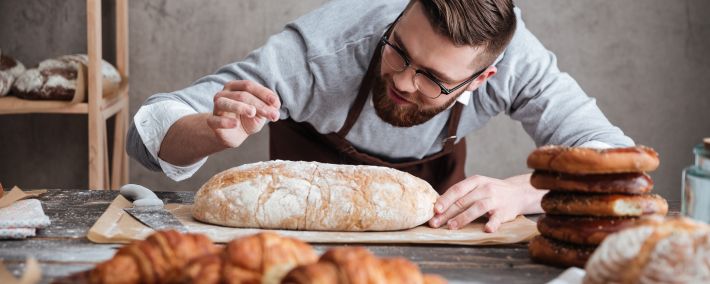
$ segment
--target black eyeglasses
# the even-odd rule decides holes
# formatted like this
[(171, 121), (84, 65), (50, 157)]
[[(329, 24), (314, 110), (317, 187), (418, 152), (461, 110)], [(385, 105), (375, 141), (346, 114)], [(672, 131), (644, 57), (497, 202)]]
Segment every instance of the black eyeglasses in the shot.
[[(424, 70), (419, 69), (415, 69), (415, 75), (413, 78), (413, 82), (419, 92), (429, 98), (434, 99), (438, 98), (443, 94), (448, 95), (470, 83), (484, 72), (488, 68), (486, 67), (474, 74), (463, 82), (450, 89), (445, 87), (436, 77)], [(402, 72), (411, 66), (411, 62), (405, 53), (401, 49), (389, 42), (387, 34), (386, 34), (380, 39), (383, 45), (382, 52), (382, 58), (389, 66), (397, 72)]]

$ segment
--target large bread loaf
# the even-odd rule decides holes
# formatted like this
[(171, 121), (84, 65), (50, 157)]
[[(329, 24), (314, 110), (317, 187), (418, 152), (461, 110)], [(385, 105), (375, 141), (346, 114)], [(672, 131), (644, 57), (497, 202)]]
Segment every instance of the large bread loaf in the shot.
[(227, 226), (276, 229), (344, 231), (382, 231), (408, 229), (424, 223), (433, 216), (433, 204), (439, 196), (427, 182), (407, 173), (384, 167), (337, 165), (309, 162), (270, 161), (244, 165), (221, 172), (205, 183), (197, 193), (192, 213), (196, 219), (204, 222)]

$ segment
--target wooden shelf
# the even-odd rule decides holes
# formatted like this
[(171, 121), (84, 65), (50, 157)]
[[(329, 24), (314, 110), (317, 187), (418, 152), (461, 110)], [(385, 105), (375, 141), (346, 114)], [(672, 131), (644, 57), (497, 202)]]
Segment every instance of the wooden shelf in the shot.
[[(122, 78), (121, 84), (110, 96), (103, 96), (101, 64), (102, 60), (102, 19), (101, 8), (102, 0), (86, 0), (87, 16), (87, 40), (88, 70), (86, 78), (86, 92), (87, 102), (25, 100), (13, 96), (0, 98), (0, 115), (7, 114), (27, 114), (42, 113), (65, 114), (84, 114), (88, 116), (88, 158), (89, 162), (88, 177), (88, 189), (117, 189), (123, 184), (128, 183), (128, 158), (124, 149), (129, 116), (128, 75), (128, 0), (115, 0), (116, 14), (116, 67)], [(112, 168), (109, 167), (108, 140), (106, 120), (115, 115), (115, 123), (112, 162)], [(80, 96), (76, 100), (83, 100)], [(112, 171), (109, 176), (109, 168)]]
[[(67, 101), (37, 100), (27, 100), (12, 96), (0, 97), (0, 115), (15, 114), (47, 113), (54, 114), (88, 114), (88, 102), (74, 103)], [(128, 80), (124, 79), (121, 83), (117, 91), (113, 94), (102, 98), (100, 108), (105, 117), (109, 117), (117, 113), (117, 108), (122, 106), (120, 103), (128, 100)]]

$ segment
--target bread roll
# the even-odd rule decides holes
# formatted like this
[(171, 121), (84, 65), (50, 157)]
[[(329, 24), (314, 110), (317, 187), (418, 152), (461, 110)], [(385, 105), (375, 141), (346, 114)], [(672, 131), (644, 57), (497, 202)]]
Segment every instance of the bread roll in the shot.
[(549, 192), (542, 198), (541, 205), (544, 211), (549, 214), (564, 215), (589, 216), (624, 217), (625, 216), (639, 216), (653, 214), (667, 215), (668, 207), (667, 201), (661, 196), (654, 194), (631, 195), (619, 194), (579, 194), (569, 193)]
[(710, 283), (710, 228), (707, 224), (695, 222), (686, 218), (674, 218), (664, 219), (658, 216), (652, 216), (641, 221), (639, 225), (611, 235), (603, 242), (591, 257), (585, 268), (587, 272), (583, 282), (587, 284), (602, 283)]
[(578, 147), (568, 147), (551, 145), (541, 147), (533, 151), (529, 156), (527, 161), (528, 167), (539, 170), (551, 171), (572, 174), (597, 174), (618, 173), (649, 172), (655, 170), (660, 163), (657, 152), (648, 147), (642, 146), (619, 148), (602, 149)]
[(532, 186), (539, 189), (548, 189), (552, 191), (588, 193), (610, 193), (633, 194), (643, 194), (651, 191), (654, 184), (650, 176), (644, 173), (601, 174), (591, 175), (576, 175), (539, 171), (533, 171), (530, 182)]
[(407, 229), (426, 223), (433, 215), (433, 204), (439, 196), (428, 183), (410, 174), (389, 168), (370, 166), (333, 165), (314, 162), (271, 161), (244, 165), (221, 172), (204, 184), (196, 194), (192, 215), (196, 220), (226, 226), (277, 229), (341, 231), (383, 231)]

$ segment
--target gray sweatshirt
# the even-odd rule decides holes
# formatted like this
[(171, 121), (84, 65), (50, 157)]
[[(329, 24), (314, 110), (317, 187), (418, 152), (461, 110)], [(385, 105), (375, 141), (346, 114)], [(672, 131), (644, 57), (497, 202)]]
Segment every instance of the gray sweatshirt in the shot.
[[(363, 1), (359, 0), (334, 0), (288, 24), (283, 31), (270, 37), (264, 46), (252, 52), (243, 60), (223, 66), (216, 73), (203, 77), (187, 88), (175, 92), (155, 94), (146, 100), (135, 116), (128, 133), (127, 153), (148, 168), (162, 171), (174, 180), (181, 180), (189, 177), (203, 165), (207, 158), (187, 167), (176, 166), (159, 159), (157, 155), (164, 137), (171, 125), (185, 115), (212, 112), (214, 95), (230, 80), (253, 80), (274, 91), (281, 98), (280, 118), (310, 123), (321, 133), (335, 132), (343, 125), (347, 113), (357, 94), (361, 81), (380, 38), (388, 26), (405, 7), (408, 0)], [(459, 139), (480, 128), (493, 117), (502, 112), (519, 122), (538, 146), (548, 144), (601, 147), (634, 145), (633, 141), (607, 120), (596, 104), (569, 75), (558, 70), (555, 55), (546, 49), (525, 26), (516, 7), (518, 25), (511, 43), (494, 64), (499, 72), (469, 96), (463, 96), (458, 101), (465, 104), (457, 134)], [(364, 108), (358, 120), (346, 138), (359, 150), (376, 155), (393, 159), (421, 158), (441, 150), (449, 111), (445, 111), (423, 124), (408, 128), (394, 127), (377, 117), (371, 101)]]

